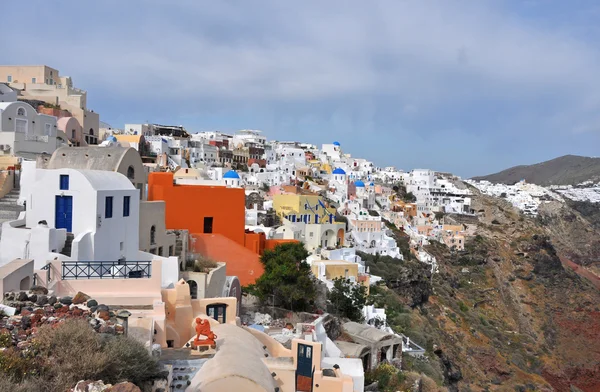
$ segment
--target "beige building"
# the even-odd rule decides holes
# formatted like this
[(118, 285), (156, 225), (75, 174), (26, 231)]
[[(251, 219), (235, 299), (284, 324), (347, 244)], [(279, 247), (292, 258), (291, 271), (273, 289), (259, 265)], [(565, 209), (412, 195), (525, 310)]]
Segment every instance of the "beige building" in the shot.
[(140, 204), (140, 215), (139, 244), (140, 250), (160, 256), (166, 257), (173, 256), (180, 256), (175, 253), (176, 243), (176, 235), (171, 233), (167, 232), (165, 224), (165, 201), (142, 201)]
[(98, 138), (100, 125), (99, 114), (87, 109), (87, 92), (83, 90), (73, 87), (73, 83), (70, 77), (60, 75), (58, 70), (44, 65), (35, 66), (0, 66), (0, 82), (4, 82), (17, 91), (22, 98), (40, 100), (69, 111), (79, 122), (83, 126), (84, 139), (89, 144), (98, 144)]

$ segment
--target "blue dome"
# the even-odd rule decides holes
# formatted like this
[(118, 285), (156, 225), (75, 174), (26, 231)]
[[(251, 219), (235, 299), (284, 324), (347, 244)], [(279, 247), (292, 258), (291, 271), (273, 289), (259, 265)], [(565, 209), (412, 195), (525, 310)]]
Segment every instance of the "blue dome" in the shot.
[(333, 174), (338, 174), (345, 175), (346, 173), (343, 169), (339, 168), (336, 168), (333, 172)]
[(223, 175), (224, 180), (225, 179), (240, 179), (240, 178), (237, 172), (233, 170), (231, 170), (227, 172)]
[(335, 142), (334, 140), (333, 145), (338, 146), (340, 146), (340, 143), (336, 141)]
[(107, 141), (116, 142), (117, 142), (117, 138), (115, 136), (111, 135), (107, 137)]
[(370, 184), (370, 186), (374, 186), (375, 185), (372, 181)]
[(363, 181), (359, 180), (354, 183), (356, 187), (365, 187), (365, 185)]

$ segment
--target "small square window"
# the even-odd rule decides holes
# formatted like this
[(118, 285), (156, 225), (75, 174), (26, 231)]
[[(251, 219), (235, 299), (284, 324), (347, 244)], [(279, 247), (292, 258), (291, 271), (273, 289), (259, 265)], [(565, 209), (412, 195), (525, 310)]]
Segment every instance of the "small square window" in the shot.
[(8, 83), (12, 82), (12, 75), (8, 75), (7, 78), (7, 82), (10, 82)]
[(105, 218), (112, 218), (113, 212), (113, 197), (111, 196), (107, 196), (105, 199)]
[(60, 175), (60, 190), (69, 190), (69, 175)]

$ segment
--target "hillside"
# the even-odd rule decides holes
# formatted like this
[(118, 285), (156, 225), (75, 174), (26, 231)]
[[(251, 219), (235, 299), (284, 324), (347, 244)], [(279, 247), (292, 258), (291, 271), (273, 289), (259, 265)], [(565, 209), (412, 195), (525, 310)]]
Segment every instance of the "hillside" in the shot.
[(493, 183), (513, 184), (523, 179), (530, 183), (538, 184), (542, 186), (555, 185), (575, 185), (588, 180), (600, 181), (600, 158), (595, 158), (572, 155), (566, 155), (554, 159), (536, 164), (516, 166), (497, 173), (484, 176), (474, 177), (473, 180), (487, 180)]
[(540, 213), (540, 218), (525, 218), (504, 200), (475, 194), (473, 198), (474, 207), (481, 212), (477, 226), (478, 237), (470, 237), (463, 252), (453, 252), (444, 245), (434, 242), (427, 249), (436, 256), (441, 270), (428, 286), (419, 271), (406, 264), (402, 271), (378, 268), (380, 273), (400, 276), (385, 288), (389, 323), (397, 330), (410, 336), (420, 345), (427, 348), (427, 360), (421, 361), (405, 358), (405, 369), (423, 372), (451, 391), (600, 391), (600, 293), (600, 283), (593, 273), (597, 271), (600, 249), (594, 211), (590, 220), (585, 209), (576, 210), (567, 205), (550, 205)]

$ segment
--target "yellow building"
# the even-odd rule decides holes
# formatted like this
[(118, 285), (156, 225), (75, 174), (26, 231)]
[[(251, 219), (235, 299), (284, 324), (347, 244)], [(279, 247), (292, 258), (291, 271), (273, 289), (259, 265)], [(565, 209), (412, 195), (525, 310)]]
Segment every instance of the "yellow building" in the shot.
[(319, 260), (313, 262), (311, 268), (314, 275), (321, 280), (327, 280), (331, 281), (339, 278), (348, 279), (353, 282), (359, 283), (363, 285), (367, 288), (367, 293), (368, 295), (370, 284), (370, 278), (368, 274), (363, 274), (359, 273), (359, 264), (342, 260)]
[(313, 223), (332, 223), (335, 216), (335, 209), (327, 208), (321, 197), (316, 195), (281, 194), (273, 196), (273, 207), (278, 215), (287, 219), (292, 222)]

